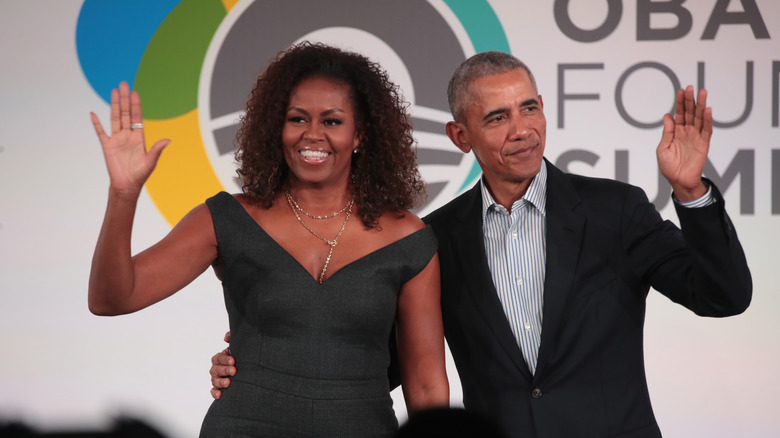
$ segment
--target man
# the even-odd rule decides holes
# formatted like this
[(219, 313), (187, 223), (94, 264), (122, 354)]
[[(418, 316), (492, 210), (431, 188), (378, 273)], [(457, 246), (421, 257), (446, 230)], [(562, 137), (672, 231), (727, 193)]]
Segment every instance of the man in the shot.
[[(700, 315), (721, 317), (742, 313), (751, 301), (752, 283), (746, 260), (717, 188), (702, 177), (712, 131), (712, 111), (706, 107), (706, 90), (701, 90), (695, 100), (692, 87), (678, 91), (674, 117), (666, 114), (657, 156), (660, 170), (671, 185), (682, 230), (662, 219), (641, 189), (615, 181), (565, 174), (543, 158), (546, 126), (542, 101), (530, 70), (516, 58), (500, 52), (483, 52), (469, 59), (456, 69), (447, 90), (454, 121), (447, 124), (447, 135), (465, 153), (473, 152), (483, 172), (481, 183), (425, 218), (438, 235), (445, 334), (461, 379), (464, 407), (491, 416), (514, 437), (661, 437), (653, 414), (644, 371), (642, 339), (646, 297), (651, 287)], [(224, 377), (235, 372), (226, 355), (216, 355), (212, 369), (215, 396), (226, 384)]]

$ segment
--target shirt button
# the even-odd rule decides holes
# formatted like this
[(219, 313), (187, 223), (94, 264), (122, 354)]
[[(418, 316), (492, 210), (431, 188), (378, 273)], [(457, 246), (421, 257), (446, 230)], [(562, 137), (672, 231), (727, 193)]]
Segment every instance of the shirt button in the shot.
[(522, 283), (523, 281), (521, 277), (516, 277), (516, 279), (515, 280), (518, 285), (522, 285)]
[(518, 232), (516, 231), (512, 231), (511, 235), (513, 239), (517, 239), (518, 237)]
[(535, 388), (532, 392), (532, 397), (536, 399), (541, 398), (542, 394), (542, 392), (539, 388)]
[(531, 327), (531, 324), (527, 322), (525, 322), (524, 326), (525, 330), (530, 331)]

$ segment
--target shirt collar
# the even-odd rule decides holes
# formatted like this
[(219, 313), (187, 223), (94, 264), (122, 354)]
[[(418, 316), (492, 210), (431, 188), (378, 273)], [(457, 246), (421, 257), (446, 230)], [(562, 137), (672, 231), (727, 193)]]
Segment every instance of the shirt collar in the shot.
[[(531, 182), (525, 194), (513, 204), (512, 209), (514, 212), (521, 202), (527, 202), (534, 206), (544, 216), (546, 216), (546, 201), (547, 163), (543, 160), (540, 170)], [(482, 213), (483, 223), (488, 212), (493, 209), (493, 206), (502, 207), (494, 199), (488, 189), (483, 174), (481, 182), (482, 206)]]

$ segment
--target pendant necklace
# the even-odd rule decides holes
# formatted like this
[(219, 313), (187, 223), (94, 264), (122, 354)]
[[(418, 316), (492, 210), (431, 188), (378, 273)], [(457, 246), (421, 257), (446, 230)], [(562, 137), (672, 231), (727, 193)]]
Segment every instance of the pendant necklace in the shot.
[[(291, 195), (289, 191), (285, 191), (285, 195), (289, 205), (299, 223), (308, 231), (313, 235), (324, 242), (330, 247), (324, 265), (317, 281), (320, 285), (323, 283), (327, 269), (332, 256), (333, 249), (337, 244), (339, 239), (342, 234), (351, 215), (354, 202), (352, 197), (345, 207), (340, 210), (330, 214), (321, 216), (313, 215), (301, 208)], [(346, 215), (341, 227), (334, 239), (330, 240), (323, 237), (308, 226), (302, 219), (298, 213), (300, 211), (310, 218), (317, 219), (325, 219), (332, 218), (346, 211)]]

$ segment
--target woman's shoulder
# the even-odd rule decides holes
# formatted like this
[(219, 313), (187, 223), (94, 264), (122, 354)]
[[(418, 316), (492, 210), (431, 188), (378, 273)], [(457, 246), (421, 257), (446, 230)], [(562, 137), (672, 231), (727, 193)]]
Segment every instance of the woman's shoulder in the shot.
[(425, 224), (417, 215), (406, 210), (402, 215), (397, 213), (383, 216), (387, 221), (383, 226), (383, 232), (387, 232), (386, 241), (387, 246), (391, 243), (395, 245), (393, 250), (397, 256), (404, 260), (405, 266), (409, 267), (413, 273), (407, 280), (415, 276), (427, 266), (438, 249), (438, 243), (432, 229)]
[(386, 234), (388, 238), (394, 241), (399, 240), (412, 234), (426, 227), (426, 224), (415, 214), (409, 211), (404, 211), (400, 212), (386, 213), (379, 218), (377, 227), (382, 233)]
[(221, 197), (224, 202), (236, 203), (253, 216), (262, 214), (269, 209), (262, 206), (261, 203), (251, 196), (244, 193), (234, 193), (220, 192), (219, 194), (214, 196), (214, 198)]
[(222, 191), (207, 199), (200, 207), (208, 207), (204, 209), (218, 221), (226, 221), (231, 222), (237, 219), (243, 220), (247, 215), (259, 223), (261, 218), (266, 217), (268, 209), (264, 208), (255, 200), (251, 196), (241, 193), (230, 193)]

